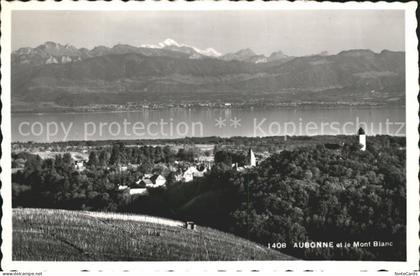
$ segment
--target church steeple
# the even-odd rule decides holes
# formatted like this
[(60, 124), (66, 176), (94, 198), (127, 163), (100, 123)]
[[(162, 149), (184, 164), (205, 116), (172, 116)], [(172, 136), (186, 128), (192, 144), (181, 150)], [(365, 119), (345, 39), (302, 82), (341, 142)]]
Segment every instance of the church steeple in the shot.
[(248, 152), (248, 162), (251, 167), (256, 166), (256, 158), (254, 153), (251, 148), (250, 148)]

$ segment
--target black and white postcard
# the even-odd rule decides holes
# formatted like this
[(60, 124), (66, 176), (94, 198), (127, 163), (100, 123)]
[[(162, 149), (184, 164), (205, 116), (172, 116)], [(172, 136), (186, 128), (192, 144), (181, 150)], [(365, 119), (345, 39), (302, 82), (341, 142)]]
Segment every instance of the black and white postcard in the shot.
[(365, 271), (413, 271), (419, 264), (419, 200), (418, 69), (416, 3), (354, 2), (344, 4), (308, 2), (142, 2), (30, 2), (2, 2), (1, 20), (2, 154), (1, 160), (2, 232), (2, 270), (7, 271), (151, 271), (323, 271), (340, 270)]

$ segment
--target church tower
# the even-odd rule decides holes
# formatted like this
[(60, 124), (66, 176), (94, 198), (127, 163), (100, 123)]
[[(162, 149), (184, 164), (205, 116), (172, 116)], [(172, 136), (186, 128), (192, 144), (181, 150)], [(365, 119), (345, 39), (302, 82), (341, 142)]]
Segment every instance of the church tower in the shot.
[(249, 148), (248, 157), (248, 161), (250, 166), (252, 167), (256, 166), (256, 158), (254, 153), (251, 148), (250, 150)]
[(361, 150), (364, 151), (366, 150), (366, 135), (364, 129), (360, 127), (358, 131), (359, 140), (359, 144), (363, 146), (362, 147)]

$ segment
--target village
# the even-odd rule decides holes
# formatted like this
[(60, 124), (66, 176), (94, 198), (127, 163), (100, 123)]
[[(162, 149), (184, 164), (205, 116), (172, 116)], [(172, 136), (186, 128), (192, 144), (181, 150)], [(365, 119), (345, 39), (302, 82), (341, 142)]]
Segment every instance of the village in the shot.
[[(351, 136), (282, 137), (256, 138), (239, 137), (226, 139), (206, 138), (218, 143), (198, 144), (189, 139), (180, 140), (178, 144), (160, 140), (152, 144), (140, 140), (133, 142), (113, 141), (109, 143), (104, 141), (31, 144), (16, 143), (12, 155), (12, 189), (13, 207), (18, 209), (27, 207), (80, 210), (87, 212), (97, 211), (136, 214), (180, 221), (177, 225), (188, 231), (199, 231), (204, 226), (224, 230), (240, 225), (234, 234), (247, 233), (249, 219), (253, 225), (275, 213), (276, 224), (281, 225), (293, 216), (299, 216), (298, 224), (305, 230), (317, 226), (319, 222), (310, 219), (322, 213), (327, 202), (345, 202), (344, 208), (337, 208), (338, 215), (344, 216), (348, 207), (358, 215), (361, 197), (376, 200), (375, 210), (382, 211), (390, 204), (387, 195), (393, 192), (397, 203), (403, 198), (405, 181), (403, 177), (405, 150), (405, 138), (385, 136), (367, 136), (365, 129), (361, 128)], [(309, 202), (310, 197), (322, 202), (319, 208), (313, 208)], [(381, 223), (384, 219), (372, 213), (368, 219)], [(263, 225), (253, 230), (257, 234), (270, 229)], [(337, 222), (323, 239), (327, 239), (341, 222)], [(300, 237), (291, 232), (291, 237), (298, 241)], [(290, 222), (280, 227), (291, 229)], [(150, 235), (159, 235), (160, 231), (150, 232)], [(385, 217), (400, 217), (391, 213)], [(363, 226), (364, 220), (355, 222)], [(262, 212), (255, 217), (248, 215)], [(367, 203), (361, 206), (366, 209)]]
[[(166, 188), (167, 179), (161, 174), (155, 174), (147, 173), (135, 182), (130, 185), (119, 185), (118, 188), (121, 191), (128, 191), (130, 195), (148, 195), (148, 189)], [(190, 182), (197, 178), (203, 177), (210, 172), (213, 162), (209, 161), (198, 161), (192, 164), (188, 164), (188, 168), (182, 170), (182, 165), (176, 169), (180, 162), (174, 161), (174, 166), (170, 166), (170, 170), (175, 173), (174, 178), (176, 182)], [(253, 151), (249, 148), (246, 165), (240, 166), (236, 163), (232, 164), (232, 169), (239, 171), (244, 171), (257, 165), (257, 160)], [(130, 166), (135, 169), (136, 165), (130, 165), (128, 166), (123, 166), (119, 167), (120, 171), (127, 171)], [(74, 164), (79, 167), (80, 161)], [(79, 169), (83, 169), (83, 165), (81, 165)]]
[[(210, 173), (216, 162), (223, 162), (225, 158), (229, 159), (228, 168), (239, 172), (243, 172), (256, 166), (271, 155), (266, 152), (260, 152), (256, 154), (251, 146), (245, 153), (243, 149), (236, 152), (217, 151), (215, 145), (198, 144), (193, 146), (156, 145), (142, 146), (123, 146), (103, 147), (98, 148), (94, 146), (84, 147), (70, 147), (57, 149), (52, 146), (33, 147), (29, 150), (23, 151), (18, 146), (14, 148), (14, 156), (12, 164), (12, 172), (16, 173), (25, 169), (28, 156), (38, 156), (43, 160), (60, 158), (66, 154), (74, 171), (84, 174), (101, 169), (101, 175), (105, 175), (111, 179), (117, 192), (125, 193), (131, 196), (148, 196), (152, 190), (166, 189), (168, 184), (179, 183), (187, 183), (203, 177)], [(356, 135), (362, 151), (366, 151), (366, 133), (361, 127)], [(342, 148), (342, 143), (325, 143), (324, 147), (336, 150)], [(129, 157), (134, 155), (142, 156), (134, 159)], [(142, 162), (132, 162), (135, 160), (142, 160)]]

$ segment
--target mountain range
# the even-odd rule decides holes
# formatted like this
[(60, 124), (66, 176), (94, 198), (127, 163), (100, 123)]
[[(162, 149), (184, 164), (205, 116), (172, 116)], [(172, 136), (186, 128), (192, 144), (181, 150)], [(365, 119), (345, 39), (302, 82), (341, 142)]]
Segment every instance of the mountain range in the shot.
[(257, 54), (248, 48), (224, 55), (212, 48), (203, 49), (176, 42), (170, 38), (155, 45), (142, 45), (138, 47), (120, 44), (113, 47), (97, 46), (90, 50), (52, 42), (47, 42), (35, 48), (21, 48), (13, 52), (11, 57), (12, 85), (12, 111), (37, 111), (50, 108), (71, 107), (96, 104), (123, 104), (128, 102), (165, 104), (230, 102), (241, 104), (266, 104), (307, 102), (312, 103), (332, 103), (343, 102), (357, 104), (363, 103), (376, 104), (403, 103), (404, 99), (405, 83), (405, 53), (385, 50), (379, 53), (363, 49), (346, 50), (334, 55), (324, 52), (316, 55), (299, 57), (286, 56), (282, 51), (277, 51), (268, 56)]
[(34, 48), (28, 47), (20, 48), (12, 53), (12, 64), (28, 64), (32, 65), (53, 64), (60, 64), (78, 61), (93, 57), (114, 54), (136, 53), (148, 56), (168, 56), (173, 57), (194, 59), (209, 58), (214, 58), (224, 60), (235, 60), (256, 63), (263, 63), (283, 59), (289, 59), (288, 55), (284, 55), (281, 51), (273, 53), (268, 57), (254, 53), (250, 48), (242, 49), (234, 53), (222, 54), (213, 48), (201, 49), (197, 47), (179, 43), (169, 38), (155, 45), (149, 44), (143, 44), (139, 47), (132, 46), (124, 44), (118, 44), (112, 47), (101, 46), (97, 46), (90, 50), (85, 48), (77, 48), (69, 44), (64, 45), (49, 41)]

